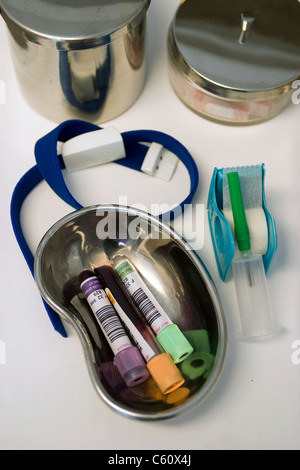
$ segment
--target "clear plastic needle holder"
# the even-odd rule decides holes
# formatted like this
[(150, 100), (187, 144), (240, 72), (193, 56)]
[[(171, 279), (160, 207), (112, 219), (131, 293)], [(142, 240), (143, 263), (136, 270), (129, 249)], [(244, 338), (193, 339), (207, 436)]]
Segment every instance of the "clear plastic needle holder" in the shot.
[[(229, 269), (231, 268), (236, 291), (239, 314), (239, 324), (237, 336), (242, 339), (256, 339), (275, 334), (279, 329), (275, 323), (273, 316), (267, 282), (266, 274), (277, 247), (277, 240), (274, 220), (266, 208), (263, 183), (264, 166), (250, 166), (230, 169), (215, 170), (211, 184), (208, 202), (208, 214), (213, 244), (220, 276), (222, 280), (226, 282)], [(244, 195), (248, 196), (247, 185), (253, 185), (249, 192), (259, 193), (261, 206), (258, 210), (264, 215), (260, 220), (265, 224), (266, 242), (266, 248), (264, 253), (254, 252), (245, 209), (245, 201), (248, 209), (249, 204)], [(233, 221), (225, 217), (223, 185), (228, 184), (229, 197)], [(240, 180), (241, 174), (243, 178), (243, 193), (241, 187)]]
[(228, 183), (235, 230), (235, 236), (238, 247), (237, 257), (233, 260), (232, 269), (238, 303), (240, 318), (240, 336), (247, 339), (273, 334), (276, 330), (272, 312), (264, 266), (262, 256), (253, 254), (251, 250), (250, 235), (247, 223), (238, 171), (234, 171), (227, 174)]

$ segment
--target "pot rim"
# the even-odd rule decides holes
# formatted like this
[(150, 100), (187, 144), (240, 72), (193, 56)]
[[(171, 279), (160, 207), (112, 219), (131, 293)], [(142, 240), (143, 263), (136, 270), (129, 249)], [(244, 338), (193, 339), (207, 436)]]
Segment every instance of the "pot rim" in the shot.
[(145, 0), (143, 5), (130, 20), (129, 22), (120, 26), (120, 27), (109, 33), (100, 34), (95, 34), (79, 37), (63, 37), (52, 35), (27, 27), (19, 21), (15, 19), (11, 13), (4, 7), (1, 0), (0, 1), (0, 12), (12, 36), (18, 36), (33, 43), (58, 50), (78, 50), (92, 48), (106, 45), (127, 34), (135, 28), (144, 18), (151, 2), (151, 0)]

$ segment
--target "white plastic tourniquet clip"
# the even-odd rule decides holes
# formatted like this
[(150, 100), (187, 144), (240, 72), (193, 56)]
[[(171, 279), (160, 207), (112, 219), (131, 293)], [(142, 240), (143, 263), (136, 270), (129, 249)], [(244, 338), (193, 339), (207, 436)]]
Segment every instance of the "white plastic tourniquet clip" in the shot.
[[(66, 169), (70, 171), (79, 170), (99, 165), (121, 159), (126, 157), (126, 153), (122, 136), (113, 126), (81, 134), (63, 143), (59, 141), (57, 149), (57, 153), (62, 156)], [(141, 171), (149, 175), (157, 177), (166, 181), (170, 181), (178, 164), (178, 158), (171, 152), (167, 150), (160, 144), (153, 142), (150, 145), (141, 168)]]
[(167, 150), (160, 144), (153, 142), (149, 147), (143, 163), (141, 169), (143, 172), (149, 175), (155, 176), (166, 181), (170, 181), (173, 175), (175, 170), (178, 163), (178, 158), (174, 154)]
[(69, 171), (73, 171), (91, 167), (110, 162), (120, 159), (125, 158), (126, 154), (122, 136), (113, 126), (81, 134), (63, 143), (59, 142), (58, 145), (57, 153), (62, 156), (65, 166)]

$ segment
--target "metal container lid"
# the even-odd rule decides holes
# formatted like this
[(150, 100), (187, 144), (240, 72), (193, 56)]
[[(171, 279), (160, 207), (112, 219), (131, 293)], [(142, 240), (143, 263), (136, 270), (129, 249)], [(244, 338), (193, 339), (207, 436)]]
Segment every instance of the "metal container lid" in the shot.
[(292, 82), (300, 76), (300, 0), (186, 0), (179, 7), (171, 25), (169, 37), (169, 53), (175, 67), (195, 84), (203, 89), (220, 97), (236, 100), (247, 100), (275, 96), (290, 90)]
[(149, 6), (151, 0), (28, 0), (0, 0), (0, 6), (1, 12), (6, 22), (18, 29), (33, 41), (39, 41), (44, 39), (56, 42), (73, 41), (96, 41), (109, 42), (117, 34), (130, 24), (135, 25)]

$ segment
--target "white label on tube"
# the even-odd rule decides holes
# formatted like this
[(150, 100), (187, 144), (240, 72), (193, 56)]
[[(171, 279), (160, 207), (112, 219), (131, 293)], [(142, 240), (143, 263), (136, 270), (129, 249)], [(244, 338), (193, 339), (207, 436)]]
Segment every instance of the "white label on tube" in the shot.
[(168, 316), (156, 300), (139, 275), (130, 263), (126, 260), (118, 264), (115, 268), (117, 273), (136, 304), (155, 333), (156, 335), (167, 326), (171, 325), (173, 323)]
[(155, 356), (155, 353), (135, 326), (113, 296), (110, 290), (107, 287), (105, 290), (107, 295), (116, 311), (121, 319), (128, 329), (134, 340), (137, 346), (144, 358), (147, 363)]
[(115, 355), (128, 347), (133, 346), (125, 331), (116, 312), (111, 304), (97, 277), (92, 277), (81, 283), (81, 288), (96, 318), (114, 354)]

